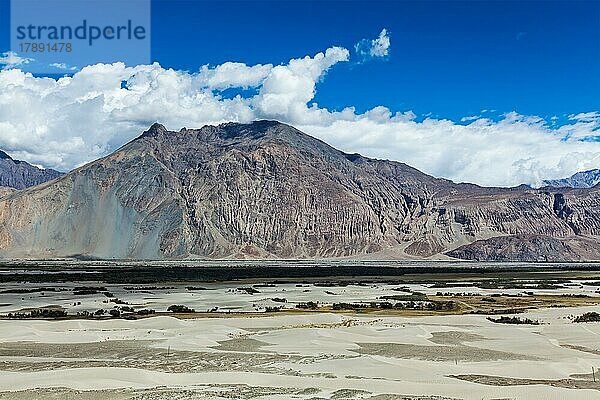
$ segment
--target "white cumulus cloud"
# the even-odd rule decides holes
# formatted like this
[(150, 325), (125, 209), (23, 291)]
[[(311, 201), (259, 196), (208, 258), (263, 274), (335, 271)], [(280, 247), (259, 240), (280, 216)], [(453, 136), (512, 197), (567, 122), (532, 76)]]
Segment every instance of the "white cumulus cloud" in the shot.
[(49, 66), (57, 69), (70, 71), (74, 71), (78, 68), (75, 67), (72, 67), (68, 65), (65, 63), (50, 63)]
[(355, 50), (358, 55), (363, 59), (374, 58), (380, 58), (388, 56), (391, 43), (390, 36), (389, 32), (384, 27), (377, 38), (372, 40), (364, 39), (355, 44)]
[[(566, 125), (555, 125), (535, 116), (525, 116), (511, 111), (496, 121), (480, 116), (467, 117), (461, 123), (429, 117), (421, 122), (412, 111), (397, 112), (382, 105), (359, 114), (352, 105), (340, 110), (330, 110), (313, 103), (319, 83), (337, 64), (349, 61), (348, 49), (333, 47), (314, 55), (293, 59), (281, 65), (261, 64), (257, 65), (229, 62), (215, 66), (204, 66), (194, 73), (164, 68), (157, 64), (128, 67), (122, 63), (90, 65), (69, 76), (57, 79), (37, 77), (16, 68), (0, 70), (0, 148), (17, 158), (48, 167), (67, 170), (107, 154), (138, 135), (156, 120), (173, 130), (231, 121), (248, 122), (257, 119), (276, 119), (290, 124), (345, 151), (405, 162), (435, 176), (487, 185), (511, 186), (523, 183), (538, 184), (544, 179), (566, 177), (578, 171), (600, 167), (600, 142), (594, 141), (600, 134), (599, 111), (586, 111), (568, 117)], [(226, 96), (224, 90), (242, 89), (236, 96)]]
[(208, 65), (202, 67), (199, 75), (203, 78), (203, 84), (212, 89), (245, 88), (243, 89), (255, 87), (261, 84), (267, 76), (273, 67), (271, 64), (263, 65), (247, 66), (246, 64), (237, 62), (226, 62), (211, 69)]
[(34, 60), (30, 58), (20, 57), (17, 53), (10, 51), (0, 54), (0, 65), (4, 65), (3, 69), (7, 69), (16, 67), (21, 65), (29, 63)]

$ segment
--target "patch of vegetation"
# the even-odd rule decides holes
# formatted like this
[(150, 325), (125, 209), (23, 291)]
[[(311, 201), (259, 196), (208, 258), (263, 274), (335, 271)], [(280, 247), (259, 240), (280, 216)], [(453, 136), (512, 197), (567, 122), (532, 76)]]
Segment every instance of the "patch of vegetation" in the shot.
[(470, 312), (471, 314), (490, 315), (514, 314), (517, 314), (525, 312), (526, 310), (525, 308), (521, 309), (511, 308), (507, 309), (501, 309), (481, 310), (477, 310)]
[(38, 318), (50, 318), (54, 319), (67, 317), (67, 312), (62, 309), (49, 309), (43, 308), (45, 309), (38, 309), (32, 310), (28, 313), (10, 313), (6, 316), (9, 318), (19, 319)]
[(123, 288), (126, 290), (131, 291), (140, 291), (159, 290), (168, 290), (175, 289), (175, 287), (169, 286), (160, 286), (162, 287), (156, 286), (152, 286), (136, 287), (128, 286)]
[(595, 322), (600, 322), (600, 314), (596, 312), (587, 312), (583, 314), (574, 318), (573, 321), (574, 323)]
[(461, 282), (441, 282), (439, 281), (434, 283), (429, 287), (434, 288), (444, 288), (463, 287), (473, 287), (474, 285), (473, 283)]
[(80, 296), (89, 295), (97, 294), (100, 292), (93, 290), (79, 290), (73, 292), (73, 295), (82, 295)]
[(528, 318), (524, 318), (504, 316), (501, 316), (497, 318), (488, 317), (486, 319), (494, 323), (510, 324), (525, 325), (540, 325), (539, 321), (535, 320), (532, 320)]
[(389, 300), (402, 301), (427, 301), (428, 299), (427, 295), (423, 293), (419, 292), (412, 292), (411, 294), (407, 295), (398, 295), (382, 296), (381, 299)]
[(40, 288), (20, 289), (9, 289), (1, 291), (0, 290), (0, 294), (19, 294), (36, 293), (49, 291), (53, 292), (57, 291), (56, 288), (52, 287), (38, 287)]
[(409, 288), (411, 287), (403, 286), (402, 287), (394, 288), (390, 289), (393, 291), (407, 292), (409, 293), (413, 291)]
[(137, 313), (139, 315), (150, 315), (155, 313), (155, 310), (151, 309), (141, 309), (143, 310), (138, 310)]
[(248, 294), (253, 295), (261, 292), (252, 287), (241, 287), (236, 289), (243, 292), (245, 292)]
[(332, 309), (335, 310), (351, 310), (364, 309), (368, 307), (368, 305), (364, 303), (347, 303), (341, 302), (339, 303), (335, 303), (332, 305)]
[(311, 301), (304, 303), (300, 303), (296, 305), (296, 308), (301, 309), (309, 309), (314, 310), (318, 309), (318, 303), (316, 302)]
[(538, 289), (552, 290), (561, 288), (563, 283), (568, 283), (571, 281), (564, 279), (536, 280), (525, 280), (503, 279), (493, 279), (491, 280), (486, 280), (476, 283), (474, 286), (484, 289)]
[[(65, 271), (65, 267), (78, 266), (78, 261), (57, 266), (40, 262), (33, 266), (25, 264), (18, 266), (23, 269), (10, 274), (0, 274), (0, 283), (13, 282), (83, 282), (90, 281), (134, 285), (154, 284), (159, 285), (165, 282), (203, 282), (226, 281), (249, 279), (268, 279), (276, 283), (305, 283), (301, 279), (316, 278), (330, 282), (345, 278), (349, 280), (358, 276), (399, 286), (406, 283), (404, 277), (414, 274), (435, 274), (441, 277), (450, 275), (454, 277), (461, 275), (480, 279), (482, 275), (490, 272), (489, 268), (475, 265), (466, 267), (446, 266), (442, 264), (427, 266), (422, 265), (397, 267), (393, 265), (380, 265), (376, 268), (359, 263), (348, 265), (324, 265), (316, 268), (312, 265), (298, 265), (293, 261), (293, 269), (286, 261), (277, 266), (256, 265), (251, 263), (241, 268), (234, 264), (234, 268), (224, 268), (220, 266), (198, 266), (182, 268), (170, 266), (154, 265), (131, 265), (107, 266), (99, 268), (90, 266), (83, 271)], [(528, 266), (515, 271), (515, 267), (499, 265), (493, 269), (494, 274), (506, 274), (504, 281), (515, 280), (515, 277), (535, 272), (548, 270), (548, 266)], [(588, 271), (589, 267), (583, 266), (570, 266), (571, 271)], [(40, 274), (36, 271), (42, 268), (53, 273)], [(0, 265), (13, 268), (15, 265), (0, 262)], [(472, 283), (471, 279), (461, 278), (461, 283), (467, 280)], [(429, 280), (432, 284), (443, 279)], [(141, 290), (152, 290), (146, 287)]]
[(95, 315), (93, 313), (83, 310), (85, 311), (78, 311), (76, 314), (77, 317), (84, 318), (91, 318)]
[(434, 311), (448, 311), (456, 308), (456, 304), (452, 301), (436, 301), (416, 302), (410, 301), (408, 302), (399, 302), (395, 304), (388, 302), (353, 303), (335, 303), (331, 306), (333, 310), (350, 310), (373, 309), (402, 309), (411, 310)]
[(583, 282), (584, 285), (589, 286), (600, 286), (600, 281), (591, 281), (587, 282)]
[(75, 287), (73, 290), (73, 294), (76, 295), (89, 295), (96, 294), (104, 292), (108, 292), (107, 288), (105, 287), (104, 287), (83, 286), (79, 287)]
[(274, 302), (283, 303), (287, 303), (287, 300), (288, 299), (275, 297), (270, 299)]
[(168, 307), (167, 310), (168, 311), (176, 313), (193, 313), (196, 311), (195, 310), (184, 305), (172, 305)]
[(345, 287), (349, 285), (349, 282), (341, 282), (343, 281), (337, 282), (333, 282), (326, 281), (322, 282), (318, 282), (314, 283), (314, 286), (317, 287)]

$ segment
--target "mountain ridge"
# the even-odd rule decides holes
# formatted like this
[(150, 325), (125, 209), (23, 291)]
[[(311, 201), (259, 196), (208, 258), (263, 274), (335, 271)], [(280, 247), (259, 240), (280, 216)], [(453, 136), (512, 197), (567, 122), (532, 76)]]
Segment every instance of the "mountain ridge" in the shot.
[(552, 180), (544, 180), (543, 183), (545, 186), (556, 187), (587, 188), (591, 188), (599, 184), (600, 184), (600, 169), (593, 169), (591, 170), (578, 172), (567, 178)]
[[(597, 189), (574, 189), (488, 188), (431, 177), (403, 163), (369, 158), (343, 152), (290, 126), (274, 121), (258, 121), (248, 124), (230, 123), (174, 132), (157, 123), (110, 155), (79, 168), (54, 181), (0, 198), (0, 256), (53, 257), (79, 254), (103, 258), (175, 258), (196, 257), (219, 258), (317, 258), (340, 257), (435, 258), (447, 259), (451, 255), (473, 259), (484, 253), (507, 253), (505, 258), (545, 260), (549, 257), (572, 259), (591, 259), (575, 244), (580, 237), (594, 244), (600, 233), (600, 195)], [(554, 253), (538, 252), (530, 246), (524, 250), (497, 238), (536, 236), (535, 242), (571, 241), (572, 247), (553, 245)], [(477, 241), (487, 241), (493, 245), (483, 246)]]
[(23, 189), (43, 183), (63, 175), (62, 173), (51, 169), (42, 169), (21, 160), (15, 160), (2, 150), (0, 150), (0, 186), (5, 187), (9, 187), (17, 189)]

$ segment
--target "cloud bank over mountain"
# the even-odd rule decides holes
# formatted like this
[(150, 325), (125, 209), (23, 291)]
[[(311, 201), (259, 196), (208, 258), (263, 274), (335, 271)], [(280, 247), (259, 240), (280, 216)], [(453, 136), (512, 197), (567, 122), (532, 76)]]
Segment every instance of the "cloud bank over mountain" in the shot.
[[(107, 154), (138, 135), (153, 122), (158, 121), (173, 130), (231, 121), (248, 122), (257, 119), (276, 119), (290, 124), (347, 152), (358, 152), (368, 156), (402, 161), (435, 176), (487, 185), (511, 186), (523, 183), (540, 184), (543, 179), (561, 178), (579, 171), (600, 167), (600, 142), (595, 141), (600, 132), (600, 112), (584, 110), (559, 126), (540, 118), (511, 112), (496, 120), (478, 116), (459, 122), (432, 118), (419, 119), (413, 112), (392, 110), (382, 105), (360, 114), (352, 105), (340, 110), (328, 110), (313, 102), (319, 84), (336, 64), (350, 61), (350, 51), (341, 47), (332, 47), (323, 52), (291, 60), (283, 65), (250, 65), (234, 62), (202, 67), (194, 73), (164, 68), (157, 64), (128, 67), (122, 63), (89, 65), (72, 76), (58, 79), (36, 77), (17, 68), (0, 70), (0, 147), (16, 158), (65, 171)], [(377, 52), (389, 49), (389, 38), (385, 29), (377, 40)]]

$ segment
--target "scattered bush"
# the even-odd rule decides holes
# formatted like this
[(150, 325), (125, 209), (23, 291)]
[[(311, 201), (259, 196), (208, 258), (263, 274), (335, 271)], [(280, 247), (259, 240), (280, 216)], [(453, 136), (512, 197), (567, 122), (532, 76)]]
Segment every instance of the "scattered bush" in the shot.
[(96, 294), (102, 292), (108, 292), (107, 288), (105, 287), (83, 286), (79, 287), (75, 287), (73, 290), (73, 294), (76, 295), (87, 295)]
[(245, 292), (248, 294), (253, 295), (261, 292), (252, 287), (239, 287), (241, 288), (237, 288), (237, 290)]
[(159, 290), (166, 290), (175, 289), (175, 287), (171, 286), (165, 286), (161, 287), (155, 286), (147, 286), (141, 287), (127, 286), (123, 289), (130, 291), (140, 291)]
[(1, 291), (0, 290), (0, 294), (19, 294), (34, 293), (50, 291), (55, 292), (57, 288), (51, 287), (39, 287), (41, 288), (21, 289), (9, 289)]
[(176, 313), (194, 313), (195, 311), (196, 310), (186, 307), (188, 306), (182, 305), (172, 305), (168, 307), (167, 310), (168, 311)]
[(481, 301), (485, 302), (494, 303), (496, 302), (496, 299), (492, 297), (483, 297), (482, 296)]
[(93, 314), (91, 312), (87, 311), (84, 310), (84, 311), (77, 312), (76, 315), (79, 317), (85, 318), (89, 318), (93, 317)]
[(274, 297), (276, 298), (272, 298), (270, 299), (274, 302), (283, 303), (287, 303), (287, 299), (283, 298)]
[(339, 303), (335, 303), (332, 305), (332, 309), (335, 310), (352, 310), (363, 309), (369, 307), (365, 304), (361, 303), (345, 303), (341, 302)]
[(574, 318), (573, 322), (577, 323), (592, 322), (600, 322), (600, 314), (596, 312), (587, 312), (583, 314)]
[(475, 310), (468, 313), (473, 314), (492, 315), (513, 314), (518, 314), (522, 313), (526, 311), (526, 308), (517, 309), (515, 308), (512, 308), (508, 309), (502, 309), (480, 310)]
[(318, 309), (318, 303), (316, 302), (311, 301), (304, 303), (300, 303), (296, 305), (296, 308), (301, 309), (309, 309), (314, 310)]
[(47, 309), (38, 309), (32, 310), (28, 313), (8, 313), (8, 318), (22, 319), (33, 318), (52, 318), (54, 319), (67, 317), (67, 312), (62, 309)]
[(540, 325), (539, 321), (535, 320), (532, 320), (528, 318), (524, 318), (504, 316), (501, 316), (495, 319), (491, 317), (488, 317), (487, 320), (494, 323), (510, 324), (529, 325)]
[(418, 292), (414, 292), (408, 295), (398, 295), (382, 296), (381, 298), (386, 300), (405, 301), (424, 301), (428, 299), (426, 294)]

